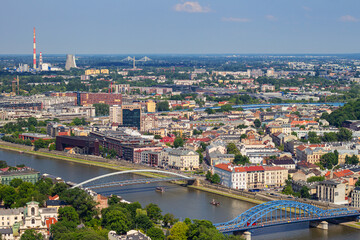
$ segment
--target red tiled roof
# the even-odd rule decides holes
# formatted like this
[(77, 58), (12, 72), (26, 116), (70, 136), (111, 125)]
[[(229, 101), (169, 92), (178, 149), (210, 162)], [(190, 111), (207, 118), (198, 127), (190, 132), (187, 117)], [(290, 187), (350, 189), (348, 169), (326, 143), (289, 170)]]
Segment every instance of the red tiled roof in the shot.
[[(345, 170), (341, 170), (339, 171), (333, 172), (333, 176), (338, 178), (343, 177), (350, 176), (354, 174), (354, 172), (352, 172), (352, 171), (348, 169), (343, 169)], [(328, 171), (325, 175), (326, 177), (329, 176), (330, 176), (330, 171)]]
[(247, 166), (249, 167), (244, 167), (247, 172), (256, 171), (264, 171), (264, 167), (260, 166)]
[(174, 138), (170, 137), (164, 137), (159, 141), (161, 142), (170, 143), (168, 142), (173, 143), (175, 139), (175, 136)]
[(50, 196), (49, 195), (49, 200), (59, 200), (59, 196), (57, 195), (53, 196), (54, 197)]
[(234, 169), (234, 172), (245, 172), (246, 170), (245, 171), (244, 167), (235, 166), (234, 165), (233, 170), (230, 168), (232, 165), (231, 163), (223, 163), (215, 165), (215, 167), (229, 172), (232, 172)]
[(281, 170), (285, 170), (285, 168), (277, 166), (264, 166), (265, 171), (270, 171)]

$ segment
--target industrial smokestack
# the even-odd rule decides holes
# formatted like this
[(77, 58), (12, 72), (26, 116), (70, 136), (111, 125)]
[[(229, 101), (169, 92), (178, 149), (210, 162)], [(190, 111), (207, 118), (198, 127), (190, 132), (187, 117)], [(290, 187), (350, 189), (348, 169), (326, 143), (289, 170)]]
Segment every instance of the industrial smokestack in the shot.
[(34, 26), (33, 35), (33, 68), (36, 69), (36, 37), (35, 32), (35, 28)]
[(43, 63), (42, 54), (42, 53), (41, 51), (39, 54), (39, 65), (40, 69)]

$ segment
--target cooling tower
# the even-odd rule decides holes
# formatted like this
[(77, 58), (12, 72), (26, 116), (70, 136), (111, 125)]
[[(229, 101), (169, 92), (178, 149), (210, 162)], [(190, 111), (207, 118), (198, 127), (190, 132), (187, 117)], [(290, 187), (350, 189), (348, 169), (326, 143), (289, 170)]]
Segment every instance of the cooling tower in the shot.
[(75, 57), (74, 55), (68, 54), (67, 55), (65, 69), (68, 70), (70, 70), (72, 68), (76, 68)]

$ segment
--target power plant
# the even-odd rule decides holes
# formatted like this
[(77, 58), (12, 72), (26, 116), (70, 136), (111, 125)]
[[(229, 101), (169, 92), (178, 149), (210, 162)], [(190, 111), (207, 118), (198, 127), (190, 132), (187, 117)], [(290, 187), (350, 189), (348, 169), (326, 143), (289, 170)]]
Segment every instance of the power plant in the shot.
[(72, 68), (77, 68), (75, 60), (75, 56), (71, 54), (67, 54), (65, 68), (66, 70), (70, 70)]
[(33, 69), (36, 69), (36, 39), (35, 28), (34, 26), (33, 33)]

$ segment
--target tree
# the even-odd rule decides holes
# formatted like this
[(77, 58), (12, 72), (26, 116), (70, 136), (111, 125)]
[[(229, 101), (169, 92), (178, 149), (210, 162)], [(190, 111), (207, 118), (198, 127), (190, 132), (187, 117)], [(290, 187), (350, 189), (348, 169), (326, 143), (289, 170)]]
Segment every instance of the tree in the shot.
[(176, 223), (179, 220), (175, 218), (173, 214), (169, 213), (168, 213), (164, 215), (163, 218), (163, 226), (166, 227), (170, 227)]
[(241, 153), (240, 152), (239, 150), (234, 143), (229, 143), (227, 146), (227, 152), (228, 154), (232, 154), (236, 155)]
[(169, 240), (187, 240), (187, 233), (189, 229), (188, 225), (186, 223), (182, 222), (178, 222), (174, 224), (174, 225), (170, 230), (170, 234), (168, 237)]
[(147, 205), (146, 208), (145, 208), (150, 219), (154, 221), (154, 222), (158, 222), (157, 221), (162, 219), (162, 215), (161, 214), (162, 210), (158, 207), (158, 205), (151, 203)]
[(2, 160), (0, 160), (0, 168), (4, 168), (8, 167), (7, 162)]
[(74, 119), (73, 118), (72, 124), (76, 126), (82, 125), (82, 120), (77, 117)]
[(112, 195), (109, 199), (108, 197), (108, 205), (115, 205), (119, 203), (120, 202), (120, 198), (116, 195)]
[(234, 163), (237, 165), (244, 165), (248, 163), (250, 163), (250, 161), (248, 157), (246, 156), (241, 155), (243, 154), (239, 154), (235, 155)]
[(324, 133), (324, 134), (321, 139), (323, 140), (321, 141), (328, 142), (333, 142), (338, 141), (337, 133), (333, 132), (328, 132), (330, 133)]
[(338, 164), (338, 158), (336, 154), (337, 153), (335, 153), (329, 152), (331, 153), (327, 153), (321, 156), (320, 160), (320, 164), (325, 168), (330, 169), (332, 169), (332, 167)]
[(242, 134), (240, 137), (240, 140), (248, 138), (247, 137), (247, 135), (246, 134)]
[(53, 188), (52, 191), (52, 196), (57, 195), (61, 195), (68, 187), (66, 183), (62, 182), (58, 183), (56, 183)]
[(149, 229), (153, 226), (153, 224), (150, 220), (150, 219), (147, 215), (143, 214), (138, 214), (140, 215), (136, 216), (134, 221), (136, 228), (139, 228), (145, 230), (145, 231)]
[(47, 142), (42, 139), (37, 139), (39, 140), (34, 141), (34, 146), (36, 150), (40, 149), (41, 148), (47, 148)]
[(228, 104), (224, 104), (226, 105), (222, 105), (220, 108), (220, 111), (223, 112), (230, 112), (232, 109), (232, 105)]
[(215, 114), (215, 110), (210, 108), (207, 108), (205, 111), (206, 113), (210, 115), (211, 114)]
[(206, 174), (206, 180), (211, 181), (212, 177), (212, 174), (209, 170)]
[(158, 102), (156, 105), (157, 111), (169, 111), (169, 103), (168, 101), (164, 101), (162, 102)]
[(212, 176), (211, 181), (213, 183), (219, 184), (221, 181), (221, 180), (220, 176), (216, 173)]
[(35, 117), (32, 117), (28, 118), (28, 127), (32, 126), (36, 127), (38, 124), (37, 119)]
[(75, 189), (67, 189), (60, 193), (60, 195), (59, 195), (61, 199), (74, 207), (79, 215), (80, 220), (87, 220), (87, 221), (91, 220), (96, 213), (95, 207), (96, 205), (91, 196), (89, 196), (84, 190), (77, 188), (73, 188)]
[(310, 198), (309, 189), (308, 187), (304, 186), (303, 186), (300, 191), (301, 198)]
[(20, 240), (43, 240), (44, 238), (44, 237), (41, 233), (37, 233), (34, 229), (27, 229), (21, 236)]
[(338, 141), (350, 141), (352, 138), (352, 132), (349, 130), (345, 128), (340, 128), (338, 133), (337, 134)]
[(259, 119), (255, 119), (254, 122), (255, 127), (258, 128), (261, 126), (261, 123)]
[(59, 216), (59, 221), (68, 221), (73, 222), (77, 224), (79, 224), (79, 216), (75, 209), (74, 208), (70, 206), (65, 206), (67, 207), (63, 207), (59, 208), (58, 212)]
[(324, 181), (325, 179), (325, 177), (323, 176), (312, 176), (311, 178), (310, 176), (307, 180), (307, 182), (311, 182), (309, 183), (314, 182)]
[(100, 103), (96, 103), (92, 105), (95, 107), (95, 115), (98, 116), (108, 116), (109, 114), (109, 110), (110, 108), (108, 104)]
[(159, 135), (155, 135), (154, 138), (155, 139), (161, 139), (163, 138)]
[(158, 228), (154, 227), (151, 227), (146, 233), (148, 237), (149, 236), (152, 240), (164, 240), (165, 236), (162, 230)]
[(345, 163), (347, 164), (354, 165), (358, 165), (359, 163), (359, 158), (355, 155), (351, 156), (350, 158), (350, 156), (346, 156), (345, 159)]
[(11, 180), (10, 185), (11, 186), (15, 188), (19, 187), (23, 182), (23, 180), (18, 178), (14, 178), (16, 179)]
[(106, 211), (102, 211), (103, 215), (102, 222), (102, 226), (110, 230), (114, 230), (118, 234), (124, 234), (131, 229), (132, 225), (132, 223), (129, 215), (126, 214), (126, 209), (121, 208), (117, 207), (119, 208), (109, 208), (104, 210)]
[(243, 129), (249, 127), (243, 124), (241, 124), (236, 127), (238, 129)]
[(291, 134), (292, 135), (297, 137), (297, 133), (293, 131)]
[(174, 141), (174, 146), (175, 148), (182, 147), (183, 147), (184, 143), (184, 140), (182, 138), (178, 137), (176, 137)]

